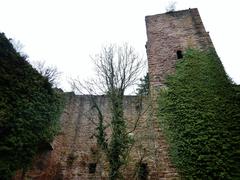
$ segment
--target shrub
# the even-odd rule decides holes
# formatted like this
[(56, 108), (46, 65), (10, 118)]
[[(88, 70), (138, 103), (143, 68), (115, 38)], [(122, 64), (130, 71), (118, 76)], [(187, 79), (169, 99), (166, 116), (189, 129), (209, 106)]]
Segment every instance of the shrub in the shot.
[(58, 129), (58, 121), (62, 105), (62, 98), (61, 93), (54, 90), (46, 78), (41, 76), (13, 47), (12, 45), (2, 32), (0, 34), (0, 179), (10, 179), (16, 170), (22, 168), (24, 171), (30, 165), (33, 157), (37, 151), (38, 145), (43, 142), (49, 142), (52, 140)]

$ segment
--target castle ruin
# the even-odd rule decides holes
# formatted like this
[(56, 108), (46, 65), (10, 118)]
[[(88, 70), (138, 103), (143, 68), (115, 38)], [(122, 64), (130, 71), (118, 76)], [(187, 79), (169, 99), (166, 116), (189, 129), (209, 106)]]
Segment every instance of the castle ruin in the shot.
[[(39, 154), (34, 160), (34, 164), (32, 168), (26, 175), (28, 178), (36, 180), (47, 180), (51, 179), (58, 180), (69, 180), (108, 179), (108, 169), (107, 164), (104, 158), (100, 158), (96, 140), (94, 134), (96, 126), (90, 119), (89, 114), (91, 107), (91, 102), (88, 96), (79, 96), (72, 93), (66, 94), (67, 102), (63, 113), (61, 117), (61, 131), (49, 148)], [(184, 56), (183, 52), (188, 48), (194, 48), (205, 49), (213, 46), (210, 38), (204, 27), (197, 9), (189, 9), (187, 10), (170, 12), (146, 17), (147, 39), (146, 46), (151, 90), (154, 91), (164, 85), (164, 81), (167, 75), (174, 72), (176, 61)], [(133, 134), (135, 142), (131, 150), (128, 160), (128, 164), (124, 169), (124, 173), (125, 179), (150, 179), (155, 180), (178, 179), (179, 177), (168, 156), (168, 146), (163, 134), (159, 126), (154, 108), (154, 97), (149, 96), (144, 99), (143, 108), (146, 113), (140, 118), (138, 126)], [(134, 96), (126, 96), (124, 99), (125, 115), (128, 122), (128, 128), (132, 129), (138, 110), (136, 106), (138, 97)], [(110, 111), (109, 102), (107, 96), (97, 96), (96, 99), (104, 113), (106, 119), (109, 119)], [(136, 165), (139, 164), (146, 176), (139, 178), (136, 173)], [(90, 117), (97, 116), (93, 112)]]

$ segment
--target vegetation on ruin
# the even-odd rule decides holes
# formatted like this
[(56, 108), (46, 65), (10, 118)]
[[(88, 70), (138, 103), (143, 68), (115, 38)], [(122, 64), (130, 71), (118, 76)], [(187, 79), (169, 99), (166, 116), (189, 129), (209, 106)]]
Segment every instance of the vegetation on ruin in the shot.
[(218, 57), (214, 51), (205, 52), (201, 52), (197, 50), (189, 50), (184, 54), (184, 58), (178, 61), (176, 67), (176, 74), (168, 76), (166, 84), (167, 88), (161, 88), (159, 100), (159, 118), (161, 127), (164, 131), (170, 144), (170, 154), (173, 162), (176, 166), (182, 176), (186, 179), (236, 179), (240, 177), (240, 150), (240, 104), (239, 87), (233, 84), (226, 74), (222, 65)]
[(74, 161), (79, 157), (73, 153), (75, 152), (71, 152), (67, 157), (67, 164), (70, 168), (72, 166), (74, 162)]
[[(102, 151), (105, 155), (109, 164), (109, 179), (114, 180), (119, 179), (123, 179), (121, 168), (126, 164), (126, 160), (129, 154), (129, 151), (133, 143), (133, 138), (128, 134), (131, 133), (127, 131), (127, 125), (126, 120), (124, 115), (124, 111), (123, 100), (126, 89), (130, 87), (136, 83), (138, 79), (140, 73), (142, 69), (142, 63), (140, 59), (137, 55), (133, 48), (128, 45), (129, 44), (125, 44), (121, 46), (110, 45), (103, 48), (102, 51), (93, 58), (96, 68), (97, 75), (97, 79), (87, 82), (85, 86), (81, 82), (77, 80), (74, 81), (73, 85), (80, 93), (84, 88), (90, 95), (91, 100), (92, 104), (92, 108), (96, 111), (98, 115), (97, 120), (98, 120), (96, 130), (95, 136), (96, 136), (98, 145)], [(106, 95), (109, 99), (111, 111), (111, 119), (109, 124), (106, 124), (104, 115), (99, 104), (95, 100), (94, 96), (100, 93)], [(110, 138), (107, 135), (105, 131), (107, 127), (111, 129)]]
[(53, 88), (47, 77), (44, 77), (37, 72), (27, 61), (25, 56), (15, 50), (13, 46), (3, 33), (0, 34), (0, 179), (11, 179), (17, 169), (22, 169), (23, 175), (31, 163), (34, 155), (41, 149), (37, 148), (43, 146), (41, 145), (51, 142), (59, 127), (58, 122), (63, 103), (63, 99), (61, 93)]

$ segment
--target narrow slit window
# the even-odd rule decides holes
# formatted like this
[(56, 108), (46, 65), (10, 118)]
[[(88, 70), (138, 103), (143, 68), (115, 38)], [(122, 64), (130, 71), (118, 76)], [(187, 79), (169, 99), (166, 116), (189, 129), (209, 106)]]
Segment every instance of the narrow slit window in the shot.
[(89, 163), (88, 168), (89, 168), (89, 172), (90, 174), (94, 174), (96, 171), (96, 163)]
[(177, 59), (182, 59), (183, 57), (182, 51), (180, 50), (178, 50), (177, 53)]

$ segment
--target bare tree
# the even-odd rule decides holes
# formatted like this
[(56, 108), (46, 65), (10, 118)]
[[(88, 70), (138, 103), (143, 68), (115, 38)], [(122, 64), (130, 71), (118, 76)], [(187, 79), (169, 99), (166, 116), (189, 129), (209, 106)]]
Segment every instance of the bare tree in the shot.
[(24, 45), (18, 40), (10, 38), (11, 39), (9, 39), (11, 43), (16, 51), (17, 52), (18, 52), (26, 61), (28, 57), (26, 53), (24, 53), (23, 48), (24, 50)]
[[(132, 139), (129, 135), (136, 127), (135, 123), (133, 130), (127, 131), (126, 121), (124, 117), (124, 113), (123, 100), (126, 89), (136, 84), (138, 80), (144, 64), (132, 47), (127, 44), (123, 44), (122, 46), (110, 45), (103, 48), (101, 52), (92, 58), (95, 64), (97, 76), (97, 78), (93, 80), (83, 83), (78, 80), (73, 81), (72, 85), (74, 89), (81, 93), (86, 92), (89, 94), (94, 108), (98, 115), (98, 122), (96, 130), (97, 130), (96, 134), (97, 140), (99, 146), (103, 151), (105, 153), (110, 166), (109, 177), (111, 179), (116, 179), (121, 178), (121, 174), (120, 169), (124, 163), (129, 153), (129, 150), (132, 146)], [(111, 136), (109, 142), (106, 138), (106, 132), (105, 134), (106, 125), (104, 125), (104, 117), (100, 107), (94, 99), (94, 95), (98, 95), (100, 94), (104, 94), (108, 96), (110, 101), (111, 107), (111, 119), (109, 125), (111, 129)], [(138, 117), (136, 123), (140, 119)]]
[(174, 1), (170, 1), (172, 2), (169, 2), (168, 6), (165, 8), (166, 12), (174, 12), (176, 9), (176, 2)]
[(22, 51), (24, 47), (24, 45), (18, 40), (14, 39), (10, 39), (10, 41), (14, 48), (17, 52), (22, 52)]
[(33, 67), (43, 76), (47, 78), (50, 83), (55, 87), (57, 87), (59, 84), (59, 80), (61, 73), (62, 72), (59, 72), (55, 66), (47, 66), (45, 63), (45, 61), (35, 61), (33, 62), (32, 63)]
[[(57, 87), (59, 84), (59, 80), (61, 73), (62, 72), (59, 72), (55, 66), (47, 66), (45, 63), (45, 61), (35, 61), (31, 62), (32, 66), (43, 76), (47, 78), (49, 82), (54, 86), (52, 87)], [(18, 40), (14, 39), (10, 39), (10, 41), (17, 53), (21, 56), (26, 60), (28, 59), (28, 57), (23, 51), (24, 45)]]

